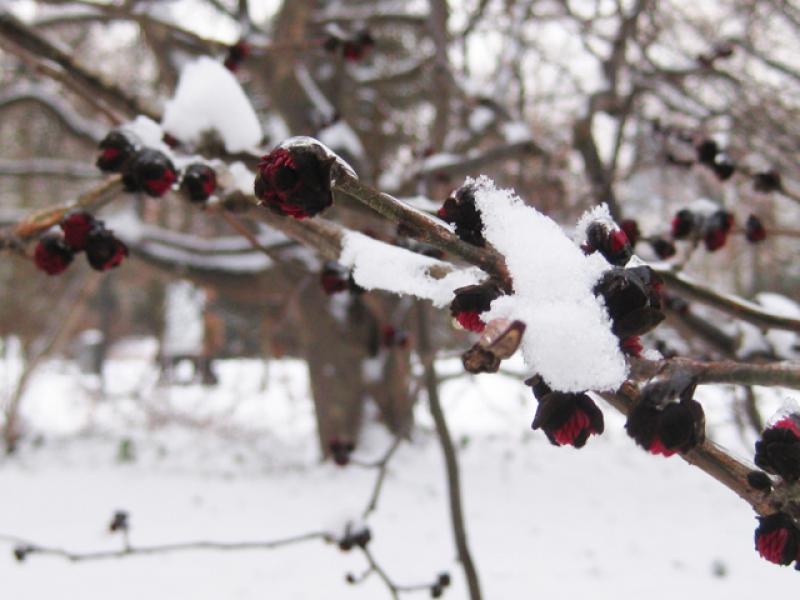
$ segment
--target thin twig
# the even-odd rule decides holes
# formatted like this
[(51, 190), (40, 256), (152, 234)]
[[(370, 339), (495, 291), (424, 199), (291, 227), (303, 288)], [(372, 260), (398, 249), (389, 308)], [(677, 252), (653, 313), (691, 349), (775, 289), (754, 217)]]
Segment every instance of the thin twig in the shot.
[(740, 319), (765, 329), (777, 329), (793, 331), (800, 331), (800, 320), (783, 316), (767, 311), (756, 305), (731, 295), (722, 295), (683, 275), (678, 274), (669, 269), (661, 268), (654, 269), (665, 282), (667, 287), (690, 300), (700, 302)]
[(29, 239), (45, 231), (60, 222), (64, 215), (73, 210), (80, 209), (90, 211), (95, 211), (112, 200), (122, 189), (121, 175), (113, 175), (94, 188), (80, 196), (77, 201), (59, 207), (42, 209), (27, 216), (12, 229), (12, 236), (24, 240)]
[(25, 554), (40, 554), (60, 557), (72, 562), (76, 562), (125, 558), (138, 555), (152, 555), (199, 550), (228, 551), (257, 550), (267, 550), (314, 540), (332, 541), (330, 534), (325, 532), (313, 532), (269, 541), (235, 542), (199, 541), (147, 546), (140, 546), (130, 545), (119, 550), (81, 552), (71, 551), (63, 548), (42, 546), (11, 536), (0, 536), (0, 541), (14, 540), (18, 547), (24, 550)]
[(657, 375), (669, 377), (676, 373), (688, 374), (699, 384), (726, 384), (778, 386), (800, 389), (800, 363), (782, 362), (762, 364), (732, 361), (716, 361), (708, 362), (687, 358), (676, 357), (669, 359), (653, 361), (635, 358), (631, 358), (632, 376), (637, 379), (647, 379)]
[[(747, 476), (753, 468), (731, 456), (726, 451), (709, 440), (704, 442), (688, 452), (679, 454), (686, 462), (697, 467), (730, 489), (748, 503), (759, 515), (766, 515), (775, 512), (775, 507), (764, 493), (753, 488), (747, 483)], [(600, 394), (606, 401), (626, 416), (638, 401), (638, 392), (631, 384), (626, 384), (616, 393), (606, 393)]]
[(365, 466), (378, 469), (378, 474), (375, 480), (370, 498), (362, 514), (362, 518), (365, 519), (373, 512), (377, 509), (378, 502), (386, 476), (389, 462), (403, 441), (403, 437), (397, 436), (382, 458), (378, 462), (370, 464), (361, 464), (358, 466)]
[(434, 362), (435, 354), (431, 345), (429, 333), (430, 329), (427, 308), (424, 303), (417, 301), (418, 350), (424, 371), (425, 383), (431, 412), (444, 457), (447, 476), (451, 522), (457, 553), (466, 577), (470, 600), (481, 600), (481, 593), (477, 571), (474, 565), (468, 543), (461, 499), (461, 488), (458, 462), (456, 452), (439, 398), (437, 376)]

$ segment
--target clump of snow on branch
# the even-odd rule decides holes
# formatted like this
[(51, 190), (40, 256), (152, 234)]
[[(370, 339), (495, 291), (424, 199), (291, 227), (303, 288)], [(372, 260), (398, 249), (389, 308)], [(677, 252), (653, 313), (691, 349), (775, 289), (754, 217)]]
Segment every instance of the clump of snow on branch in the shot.
[(431, 300), (435, 306), (442, 307), (447, 305), (452, 301), (454, 289), (477, 283), (486, 277), (479, 268), (454, 269), (447, 263), (387, 244), (356, 232), (347, 232), (343, 235), (342, 252), (338, 262), (352, 269), (354, 281), (360, 286), (366, 289), (379, 289), (403, 295), (412, 295), (419, 298)]
[(123, 125), (123, 129), (133, 134), (144, 147), (158, 150), (171, 155), (169, 147), (162, 141), (163, 135), (163, 131), (160, 125), (146, 116), (140, 115), (133, 120)]
[(625, 379), (627, 372), (626, 363), (618, 347), (618, 340), (611, 331), (611, 323), (601, 301), (593, 294), (593, 287), (609, 264), (597, 253), (586, 257), (554, 221), (525, 204), (510, 190), (498, 190), (490, 179), (483, 176), (475, 180), (466, 181), (476, 186), (475, 199), (482, 216), (485, 238), (504, 256), (514, 284), (515, 295), (497, 297), (485, 319), (503, 318), (523, 321), (527, 327), (522, 342), (523, 357), (529, 369), (542, 375), (549, 386), (560, 391), (615, 390)]
[(210, 130), (218, 134), (229, 152), (237, 152), (249, 150), (259, 145), (262, 138), (262, 131), (254, 110), (234, 75), (218, 62), (208, 57), (200, 57), (183, 68), (174, 96), (166, 105), (162, 123), (163, 129), (180, 140), (191, 144), (199, 141), (203, 133)]
[(253, 182), (255, 178), (255, 174), (251, 171), (240, 161), (232, 162), (228, 167), (228, 173), (231, 179), (233, 185), (236, 189), (245, 194), (252, 194), (253, 190)]

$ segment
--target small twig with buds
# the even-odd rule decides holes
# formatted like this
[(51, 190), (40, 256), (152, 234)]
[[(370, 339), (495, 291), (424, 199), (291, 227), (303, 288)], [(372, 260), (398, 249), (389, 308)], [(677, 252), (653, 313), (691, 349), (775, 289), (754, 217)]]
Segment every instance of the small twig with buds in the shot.
[[(748, 484), (747, 475), (754, 469), (733, 457), (724, 450), (709, 440), (705, 440), (693, 449), (679, 455), (687, 462), (699, 468), (730, 489), (748, 503), (759, 515), (767, 515), (774, 511), (762, 492), (754, 489)], [(606, 393), (600, 394), (606, 401), (623, 414), (628, 415), (638, 401), (638, 392), (632, 384), (626, 382), (617, 393)]]
[(108, 178), (104, 182), (80, 196), (77, 201), (60, 207), (50, 208), (35, 212), (27, 216), (12, 228), (10, 235), (19, 240), (27, 240), (34, 237), (59, 223), (67, 213), (79, 209), (91, 212), (96, 210), (108, 203), (122, 190), (121, 176), (115, 175)]
[[(312, 532), (290, 537), (267, 541), (235, 542), (200, 541), (148, 546), (137, 546), (128, 544), (124, 548), (117, 550), (86, 552), (76, 552), (61, 548), (43, 546), (14, 538), (17, 544), (14, 553), (18, 560), (23, 561), (28, 555), (39, 554), (60, 557), (72, 562), (127, 558), (131, 556), (144, 555), (154, 555), (178, 552), (202, 550), (223, 551), (268, 550), (313, 540), (331, 541), (330, 533), (320, 532)], [(13, 538), (6, 537), (3, 541)]]
[(370, 550), (366, 547), (360, 548), (368, 563), (369, 567), (358, 577), (348, 574), (347, 579), (348, 583), (355, 584), (360, 584), (374, 574), (378, 576), (386, 586), (393, 600), (398, 600), (401, 593), (429, 591), (432, 597), (436, 598), (441, 596), (445, 588), (450, 585), (450, 577), (448, 573), (441, 573), (433, 583), (428, 583), (408, 585), (401, 585), (394, 582), (382, 567), (378, 564)]
[(425, 385), (431, 412), (444, 456), (448, 485), (448, 495), (455, 546), (466, 577), (470, 600), (480, 600), (482, 596), (477, 571), (474, 565), (468, 544), (462, 506), (460, 477), (456, 452), (438, 395), (438, 379), (434, 364), (435, 354), (430, 341), (429, 335), (428, 308), (421, 302), (417, 302), (418, 350), (424, 371)]

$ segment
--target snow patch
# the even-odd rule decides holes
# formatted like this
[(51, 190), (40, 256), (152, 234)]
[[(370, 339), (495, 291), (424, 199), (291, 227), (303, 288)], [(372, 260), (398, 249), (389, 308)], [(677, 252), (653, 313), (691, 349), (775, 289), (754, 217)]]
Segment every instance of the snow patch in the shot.
[(142, 144), (146, 147), (159, 150), (170, 154), (169, 149), (162, 141), (163, 135), (163, 131), (160, 125), (146, 116), (140, 115), (130, 122), (123, 125), (121, 128), (134, 134)]
[(193, 144), (198, 142), (205, 131), (212, 130), (218, 133), (229, 152), (239, 152), (249, 150), (259, 145), (262, 138), (262, 132), (256, 113), (234, 75), (218, 62), (208, 57), (201, 57), (184, 67), (173, 98), (167, 103), (162, 123), (163, 129), (180, 140)]
[(340, 119), (327, 127), (320, 130), (318, 135), (321, 142), (330, 147), (340, 151), (346, 151), (353, 157), (363, 161), (366, 157), (366, 152), (359, 138), (352, 128), (344, 121)]
[(596, 254), (585, 256), (554, 221), (523, 203), (511, 190), (498, 190), (486, 176), (469, 180), (465, 183), (476, 186), (475, 203), (481, 211), (485, 238), (503, 255), (514, 282), (515, 295), (500, 297), (493, 302), (486, 319), (502, 318), (523, 321), (527, 328), (521, 345), (526, 364), (531, 371), (540, 373), (551, 387), (561, 391), (614, 390), (623, 382), (627, 373), (626, 363), (618, 347), (618, 341), (611, 331), (611, 323), (600, 301), (593, 293), (593, 287), (608, 266), (604, 259)]
[[(344, 232), (342, 243), (342, 252), (338, 262), (352, 269), (355, 282), (366, 289), (379, 289), (403, 295), (412, 295), (419, 298), (431, 300), (436, 307), (446, 306), (452, 301), (454, 289), (476, 283), (485, 278), (485, 274), (476, 267), (453, 270), (450, 264), (384, 243), (357, 232)], [(437, 279), (431, 273), (437, 269), (450, 270), (442, 277)]]

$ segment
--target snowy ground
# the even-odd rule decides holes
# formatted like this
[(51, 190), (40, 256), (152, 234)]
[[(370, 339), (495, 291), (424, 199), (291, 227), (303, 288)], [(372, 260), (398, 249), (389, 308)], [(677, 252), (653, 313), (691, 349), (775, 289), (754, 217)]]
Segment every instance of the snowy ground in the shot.
[[(375, 472), (318, 463), (304, 366), (297, 362), (232, 361), (220, 364), (221, 384), (216, 388), (157, 386), (154, 370), (139, 359), (119, 357), (108, 366), (109, 395), (101, 400), (94, 383), (70, 363), (53, 361), (43, 366), (24, 401), (29, 440), (17, 457), (0, 462), (0, 533), (73, 550), (117, 549), (121, 541), (106, 530), (111, 513), (118, 508), (131, 512), (132, 543), (144, 545), (203, 539), (226, 541), (265, 540), (339, 526), (364, 510)], [(446, 408), (461, 449), (468, 531), (486, 599), (537, 598), (706, 598), (747, 599), (795, 591), (800, 574), (762, 561), (753, 550), (754, 515), (734, 494), (677, 458), (665, 459), (644, 454), (623, 434), (622, 419), (606, 408), (607, 433), (580, 451), (550, 446), (542, 434), (529, 431), (534, 402), (528, 390), (512, 379), (498, 376), (452, 379), (443, 387)], [(373, 600), (389, 596), (376, 577), (354, 587), (345, 582), (345, 573), (364, 570), (364, 558), (357, 552), (343, 553), (334, 546), (316, 541), (270, 551), (194, 552), (74, 564), (55, 557), (33, 556), (20, 565), (11, 556), (12, 544), (0, 543), (0, 586), (2, 598), (161, 599), (316, 599)], [(461, 600), (467, 596), (451, 542), (440, 452), (424, 406), (419, 409), (420, 432), (395, 455), (378, 511), (370, 519), (374, 555), (398, 584), (429, 582), (443, 569), (452, 572), (454, 584), (444, 597)], [(726, 418), (719, 395), (706, 400), (713, 434), (745, 455), (747, 450)], [(391, 441), (373, 426), (357, 453), (363, 459), (378, 458)], [(119, 462), (121, 441), (128, 440), (133, 460)], [(0, 379), (13, 380), (14, 365), (6, 364)]]

